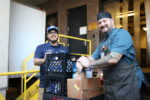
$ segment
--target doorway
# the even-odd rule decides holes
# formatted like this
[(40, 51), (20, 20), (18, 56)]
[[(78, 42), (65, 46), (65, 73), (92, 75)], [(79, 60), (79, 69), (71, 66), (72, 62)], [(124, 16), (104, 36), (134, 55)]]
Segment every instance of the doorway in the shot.
[[(84, 6), (80, 7), (71, 9), (68, 10), (68, 35), (71, 36), (82, 38), (86, 39), (87, 37), (87, 11), (86, 6)], [(68, 40), (69, 46), (69, 51), (72, 53), (74, 53), (87, 54), (87, 44), (86, 42), (72, 39), (70, 39)]]

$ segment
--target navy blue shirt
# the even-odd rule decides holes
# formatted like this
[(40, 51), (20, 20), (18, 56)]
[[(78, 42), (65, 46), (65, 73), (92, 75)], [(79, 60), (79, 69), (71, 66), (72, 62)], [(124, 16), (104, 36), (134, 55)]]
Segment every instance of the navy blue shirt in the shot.
[[(34, 59), (35, 58), (43, 59), (45, 55), (46, 52), (55, 53), (68, 53), (69, 51), (67, 50), (69, 49), (59, 44), (56, 46), (51, 45), (49, 42), (48, 43), (42, 44), (38, 46), (37, 47), (35, 51)], [(42, 65), (40, 67), (40, 88), (44, 88), (45, 86), (45, 67), (46, 66)]]
[[(135, 51), (133, 43), (132, 38), (129, 33), (129, 32), (123, 29), (119, 29), (115, 28), (113, 29), (108, 33), (107, 34), (107, 35), (100, 43), (97, 47), (95, 51), (92, 55), (92, 56), (96, 61), (96, 59), (100, 59), (103, 55), (103, 48), (106, 47), (107, 47), (108, 50), (104, 53), (106, 53), (106, 55), (111, 52), (115, 52), (119, 53), (123, 55), (123, 58), (120, 60), (123, 62), (129, 63), (129, 64), (133, 63), (136, 67), (137, 69), (137, 73), (136, 73), (139, 79), (140, 80), (144, 80), (144, 77), (142, 72), (140, 68), (135, 60)], [(143, 81), (139, 81), (139, 87), (141, 86), (141, 82)]]

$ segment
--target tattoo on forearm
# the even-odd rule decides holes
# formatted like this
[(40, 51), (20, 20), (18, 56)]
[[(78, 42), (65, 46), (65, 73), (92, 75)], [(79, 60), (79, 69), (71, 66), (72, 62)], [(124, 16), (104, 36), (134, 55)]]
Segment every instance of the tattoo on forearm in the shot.
[(119, 61), (121, 59), (122, 55), (122, 54), (114, 52), (111, 52), (110, 55), (113, 60)]
[(107, 55), (100, 59), (96, 60), (91, 63), (91, 68), (100, 68), (107, 67), (118, 62), (121, 58), (122, 56), (122, 54), (114, 52), (111, 52), (111, 53)]

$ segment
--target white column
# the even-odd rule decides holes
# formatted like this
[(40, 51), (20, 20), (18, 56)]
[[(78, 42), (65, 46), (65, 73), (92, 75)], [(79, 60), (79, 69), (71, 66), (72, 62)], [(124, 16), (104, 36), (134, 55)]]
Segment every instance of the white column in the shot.
[[(8, 72), (8, 49), (9, 47), (8, 48), (9, 44), (9, 23), (10, 7), (10, 0), (0, 0), (0, 73)], [(5, 97), (5, 89), (7, 86), (7, 76), (0, 76), (0, 93), (4, 95)]]

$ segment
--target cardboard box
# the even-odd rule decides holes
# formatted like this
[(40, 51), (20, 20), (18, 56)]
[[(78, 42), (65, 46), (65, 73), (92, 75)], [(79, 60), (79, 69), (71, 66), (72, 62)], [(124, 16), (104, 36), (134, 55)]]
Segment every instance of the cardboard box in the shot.
[(84, 78), (82, 79), (67, 79), (67, 96), (71, 98), (81, 99), (84, 100), (82, 99), (87, 99), (103, 94), (104, 92), (103, 86), (101, 85), (100, 78)]

